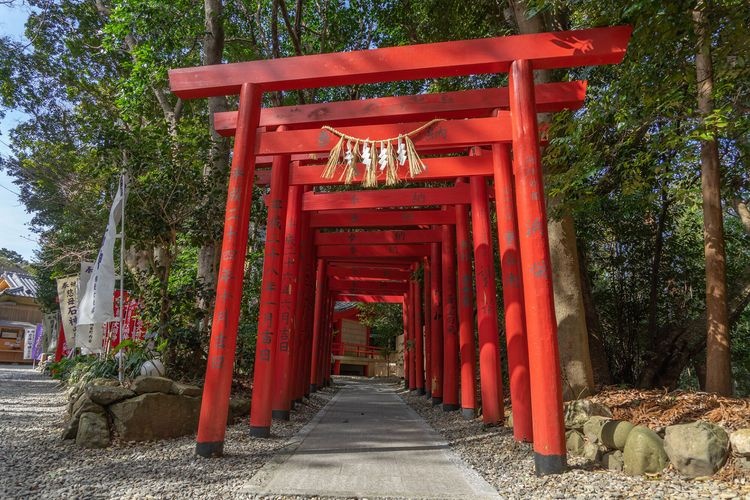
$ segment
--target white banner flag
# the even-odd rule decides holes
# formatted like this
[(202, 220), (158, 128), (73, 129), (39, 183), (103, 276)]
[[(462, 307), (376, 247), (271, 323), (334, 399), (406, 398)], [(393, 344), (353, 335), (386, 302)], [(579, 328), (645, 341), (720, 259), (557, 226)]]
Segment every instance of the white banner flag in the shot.
[(34, 337), (36, 332), (36, 327), (32, 328), (26, 328), (24, 331), (24, 354), (23, 359), (28, 360), (32, 359), (32, 350), (34, 341)]
[(57, 286), (61, 316), (66, 344), (72, 348), (75, 344), (75, 339), (78, 310), (78, 284), (79, 276), (71, 276), (57, 279)]
[(117, 227), (122, 217), (122, 208), (125, 201), (126, 182), (124, 175), (122, 177), (110, 211), (108, 223), (97, 259), (94, 265), (89, 282), (81, 299), (78, 318), (78, 325), (102, 324), (114, 320), (113, 301), (113, 295), (115, 284), (114, 249), (114, 245), (117, 232)]
[[(105, 325), (101, 323), (93, 324), (81, 324), (79, 318), (79, 324), (76, 329), (76, 347), (82, 348), (85, 353), (99, 353), (103, 351), (103, 340)], [(91, 262), (82, 262), (79, 281), (79, 297), (84, 297), (88, 286), (90, 285), (95, 263)]]

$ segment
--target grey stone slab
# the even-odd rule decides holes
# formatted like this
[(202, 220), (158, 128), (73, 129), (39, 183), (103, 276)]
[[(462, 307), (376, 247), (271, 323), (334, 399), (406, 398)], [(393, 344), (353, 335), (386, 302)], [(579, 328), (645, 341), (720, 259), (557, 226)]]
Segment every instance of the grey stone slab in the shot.
[(244, 493), (264, 495), (292, 495), (350, 497), (385, 497), (463, 499), (499, 499), (496, 491), (452, 452), (445, 441), (417, 414), (400, 399), (389, 385), (366, 380), (348, 379), (332, 401), (292, 440), (287, 448), (250, 479)]

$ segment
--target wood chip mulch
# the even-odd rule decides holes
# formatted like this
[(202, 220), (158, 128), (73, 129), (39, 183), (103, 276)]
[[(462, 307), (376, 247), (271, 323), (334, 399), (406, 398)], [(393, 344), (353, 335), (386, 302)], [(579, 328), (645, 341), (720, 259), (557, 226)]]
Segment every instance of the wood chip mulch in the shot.
[(720, 425), (727, 431), (750, 427), (750, 398), (735, 398), (700, 392), (632, 389), (625, 389), (614, 387), (606, 387), (590, 400), (606, 405), (612, 412), (615, 419), (627, 420), (636, 425), (644, 425), (654, 429), (660, 428), (675, 424), (692, 422), (698, 420), (708, 421)]

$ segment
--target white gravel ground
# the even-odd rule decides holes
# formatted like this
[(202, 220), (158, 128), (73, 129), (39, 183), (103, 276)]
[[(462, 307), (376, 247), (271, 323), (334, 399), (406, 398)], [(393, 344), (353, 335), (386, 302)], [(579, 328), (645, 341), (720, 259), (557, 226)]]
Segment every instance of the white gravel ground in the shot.
[[(0, 365), (0, 500), (22, 498), (238, 498), (244, 483), (333, 396), (334, 389), (326, 389), (317, 393), (299, 410), (292, 413), (292, 422), (274, 425), (271, 439), (249, 438), (247, 421), (228, 428), (224, 459), (201, 459), (194, 455), (195, 437), (191, 436), (166, 441), (132, 444), (117, 444), (105, 450), (82, 450), (71, 441), (60, 441), (59, 436), (63, 425), (65, 406), (64, 394), (56, 382), (28, 368), (14, 365)], [(533, 474), (533, 460), (529, 446), (514, 443), (510, 430), (503, 428), (485, 428), (479, 418), (467, 423), (457, 412), (445, 413), (425, 399), (402, 391), (401, 395), (429, 424), (445, 437), (457, 454), (497, 489), (503, 498), (627, 498), (642, 497), (651, 500), (674, 498), (750, 498), (750, 478), (739, 479), (734, 483), (686, 480), (669, 471), (659, 478), (635, 477), (596, 469), (579, 461), (573, 462), (570, 470), (563, 475), (538, 478)]]
[(201, 459), (194, 455), (195, 435), (165, 441), (131, 444), (116, 444), (108, 449), (88, 450), (78, 448), (73, 441), (61, 441), (59, 436), (63, 427), (65, 408), (64, 394), (56, 382), (26, 367), (15, 365), (0, 365), (0, 499), (33, 498), (69, 499), (74, 498), (235, 498), (243, 483), (249, 478), (332, 397), (334, 390), (329, 388), (316, 393), (307, 404), (292, 413), (292, 420), (287, 423), (273, 423), (271, 439), (249, 438), (247, 421), (229, 427), (226, 435), (225, 457), (221, 459)]
[(741, 478), (732, 483), (709, 480), (689, 480), (668, 469), (661, 477), (631, 477), (624, 474), (597, 468), (581, 459), (569, 459), (570, 470), (561, 475), (538, 478), (534, 474), (533, 455), (530, 445), (516, 443), (513, 439), (511, 429), (500, 427), (484, 427), (480, 418), (469, 421), (464, 420), (458, 412), (444, 413), (440, 407), (435, 407), (423, 396), (418, 396), (402, 390), (400, 395), (414, 409), (437, 431), (442, 434), (456, 453), (498, 490), (503, 498), (580, 498), (593, 499), (614, 498), (675, 499), (713, 499), (750, 498), (750, 478)]

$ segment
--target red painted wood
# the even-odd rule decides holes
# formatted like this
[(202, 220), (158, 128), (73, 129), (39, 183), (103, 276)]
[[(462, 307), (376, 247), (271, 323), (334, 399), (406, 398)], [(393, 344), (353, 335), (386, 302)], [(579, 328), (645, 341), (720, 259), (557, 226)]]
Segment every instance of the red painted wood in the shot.
[(632, 29), (629, 25), (572, 31), (531, 34), (460, 41), (455, 41), (347, 52), (313, 55), (170, 70), (169, 77), (171, 91), (183, 99), (237, 94), (243, 82), (251, 82), (260, 85), (264, 91), (285, 90), (432, 78), (489, 73), (507, 72), (513, 59), (533, 60), (536, 68), (543, 69), (618, 63), (623, 60)]
[(318, 377), (323, 333), (323, 323), (325, 314), (324, 307), (327, 293), (325, 289), (327, 281), (326, 276), (326, 262), (322, 259), (318, 257), (317, 262), (315, 285), (315, 297), (312, 346), (311, 351), (310, 392), (314, 392), (319, 389), (318, 384)]
[[(442, 270), (441, 243), (432, 243), (430, 255), (430, 269), (431, 319), (431, 380), (430, 385), (433, 405), (441, 403), (443, 392), (443, 316), (442, 293)], [(455, 222), (455, 210), (452, 218)]]
[(315, 245), (340, 245), (363, 244), (401, 244), (428, 243), (440, 241), (440, 232), (436, 230), (386, 230), (382, 231), (333, 232), (323, 233), (317, 231), (315, 234)]
[[(421, 133), (412, 137), (415, 147), (421, 154), (426, 149), (434, 151), (442, 149), (511, 141), (510, 119), (505, 120), (506, 125), (498, 127), (496, 118), (490, 117), (461, 120), (450, 120), (436, 123)], [(330, 132), (319, 129), (298, 130), (260, 133), (260, 139), (256, 153), (260, 155), (269, 155), (303, 153), (328, 153), (339, 142), (339, 137)], [(364, 126), (340, 127), (340, 131), (354, 137), (368, 138), (375, 142), (410, 132), (425, 124), (421, 122)]]
[(288, 182), (288, 156), (279, 156), (273, 165), (267, 220), (261, 289), (259, 302), (258, 323), (250, 419), (251, 429), (256, 435), (269, 435), (272, 417), (272, 405), (276, 357), (280, 346), (279, 328), (280, 310), (279, 305), (281, 294), (281, 276), (279, 270), (282, 270), (286, 219), (289, 189)]
[(443, 388), (442, 403), (444, 411), (458, 410), (460, 406), (458, 396), (459, 388), (458, 347), (459, 349), (457, 305), (455, 230), (454, 226), (445, 225), (441, 227), (443, 235), (442, 242), (442, 291), (443, 313)]
[(294, 330), (294, 344), (292, 354), (292, 361), (294, 369), (293, 401), (301, 401), (309, 387), (308, 378), (309, 370), (305, 369), (309, 358), (310, 330), (307, 324), (312, 322), (312, 318), (308, 318), (308, 304), (314, 293), (310, 285), (313, 280), (314, 272), (310, 271), (315, 261), (312, 257), (313, 251), (311, 232), (309, 228), (309, 213), (300, 212), (301, 233), (299, 241), (300, 255), (299, 254), (300, 263), (298, 267), (296, 304), (293, 312)]
[[(469, 233), (469, 207), (465, 205), (456, 205), (456, 215), (457, 219), (456, 230), (457, 263), (458, 271), (458, 325), (460, 368), (461, 406), (462, 410), (477, 410), (475, 380), (476, 363), (475, 356), (476, 346), (474, 338), (474, 309), (472, 259), (472, 246)], [(463, 184), (467, 182), (465, 178), (460, 178), (455, 182)]]
[(330, 246), (327, 245), (318, 247), (317, 252), (319, 257), (328, 258), (341, 258), (345, 257), (356, 258), (385, 257), (421, 257), (429, 254), (429, 247), (425, 244), (415, 244), (411, 245), (389, 245), (379, 246), (357, 245), (342, 246), (338, 245)]
[[(280, 296), (278, 308), (278, 323), (276, 347), (276, 356), (274, 360), (273, 372), (272, 409), (283, 420), (288, 420), (288, 414), (291, 410), (292, 404), (293, 366), (293, 353), (299, 343), (299, 333), (294, 318), (297, 303), (298, 279), (300, 272), (302, 217), (301, 204), (302, 187), (298, 186), (288, 186), (288, 206), (286, 211), (285, 232), (283, 244), (282, 271), (280, 281)], [(282, 417), (286, 412), (286, 418)]]
[(523, 288), (516, 216), (516, 210), (510, 149), (507, 145), (498, 145), (493, 147), (493, 159), (495, 166), (494, 187), (496, 204), (498, 237), (503, 287), (504, 314), (511, 402), (512, 406), (514, 438), (518, 441), (533, 442), (532, 418), (526, 329), (523, 296)]
[(534, 107), (534, 91), (532, 66), (530, 61), (514, 61), (510, 76), (511, 104), (513, 123), (513, 141), (515, 182), (527, 332), (533, 424), (535, 459), (537, 473), (559, 473), (564, 470), (566, 453), (562, 406), (562, 396), (559, 359), (556, 318), (554, 309), (551, 268), (548, 242), (541, 156), (537, 139), (537, 119)]
[(260, 109), (261, 91), (255, 86), (248, 84), (241, 86), (238, 127), (230, 173), (226, 206), (221, 256), (205, 380), (197, 436), (196, 453), (201, 456), (222, 456), (231, 387), (237, 328), (239, 320), (244, 260), (247, 242), (254, 172), (254, 149)]
[(400, 293), (406, 293), (408, 290), (408, 282), (400, 282), (369, 280), (351, 280), (336, 278), (329, 278), (328, 285), (328, 290), (332, 291), (341, 292), (346, 291), (350, 293), (358, 293), (379, 294), (392, 295)]
[(334, 227), (339, 228), (364, 228), (383, 227), (387, 228), (396, 227), (424, 226), (431, 224), (455, 224), (455, 212), (452, 208), (447, 211), (433, 210), (364, 210), (328, 211), (321, 213), (311, 213), (310, 224), (312, 228)]
[(413, 380), (413, 372), (411, 364), (411, 334), (410, 307), (408, 294), (404, 294), (402, 306), (403, 340), (403, 356), (404, 360), (403, 364), (404, 368), (404, 385), (406, 389), (414, 389)]
[[(430, 182), (456, 178), (461, 175), (473, 175), (492, 176), (492, 164), (487, 157), (474, 157), (458, 156), (460, 157), (426, 158), (422, 159), (428, 169), (412, 179), (405, 168), (399, 169), (399, 180), (413, 182)], [(332, 179), (325, 179), (321, 177), (326, 165), (314, 165), (304, 166), (292, 165), (290, 184), (323, 185), (343, 185), (344, 182), (337, 173)], [(353, 178), (352, 184), (361, 183), (364, 171), (364, 164), (358, 164), (358, 174)], [(385, 183), (385, 173), (378, 173), (378, 183)], [(261, 184), (260, 179), (256, 184)]]
[(413, 280), (411, 288), (413, 322), (414, 328), (414, 360), (413, 364), (415, 368), (415, 388), (420, 394), (424, 394), (424, 387), (425, 383), (424, 374), (424, 341), (422, 323), (422, 301), (421, 286), (419, 280)]
[(494, 257), (491, 239), (486, 179), (482, 178), (470, 178), (472, 197), (472, 230), (475, 259), (477, 318), (479, 345), (480, 377), (480, 386), (482, 398), (482, 411), (483, 421), (487, 424), (501, 424), (503, 420), (503, 398), (498, 335)]
[[(453, 119), (474, 118), (491, 116), (495, 108), (507, 109), (509, 105), (508, 88), (504, 88), (478, 89), (452, 92), (401, 96), (267, 108), (261, 109), (260, 126), (274, 128), (280, 125), (285, 125), (292, 129), (320, 127), (326, 125), (335, 127), (417, 121), (428, 121), (435, 118)], [(536, 86), (537, 112), (556, 112), (565, 109), (579, 109), (584, 103), (587, 81), (573, 81), (540, 84)], [(218, 133), (225, 136), (235, 135), (237, 111), (214, 113), (214, 126)]]
[(303, 211), (322, 210), (360, 209), (390, 207), (430, 206), (444, 204), (466, 204), (470, 203), (468, 186), (457, 186), (453, 187), (431, 188), (414, 188), (322, 193), (305, 193), (303, 197)]
[(407, 281), (411, 275), (410, 271), (391, 268), (377, 267), (363, 267), (355, 265), (350, 266), (346, 266), (336, 263), (330, 263), (327, 274), (329, 277), (333, 276), (352, 279), (371, 279), (388, 280)]
[(375, 303), (403, 303), (403, 295), (382, 295), (360, 294), (340, 294), (336, 296), (336, 300), (340, 302), (352, 302)]
[(407, 282), (410, 276), (408, 272), (404, 272), (403, 274), (397, 275), (393, 271), (389, 272), (372, 269), (371, 270), (343, 269), (333, 269), (329, 267), (327, 275), (331, 277), (356, 281), (370, 282), (371, 281), (384, 281)]
[(431, 327), (431, 273), (430, 269), (429, 258), (425, 258), (422, 262), (423, 268), (423, 281), (422, 292), (424, 335), (424, 366), (425, 394), (427, 398), (432, 398), (431, 389), (432, 372), (431, 359), (432, 352), (431, 349), (431, 338), (432, 334)]

